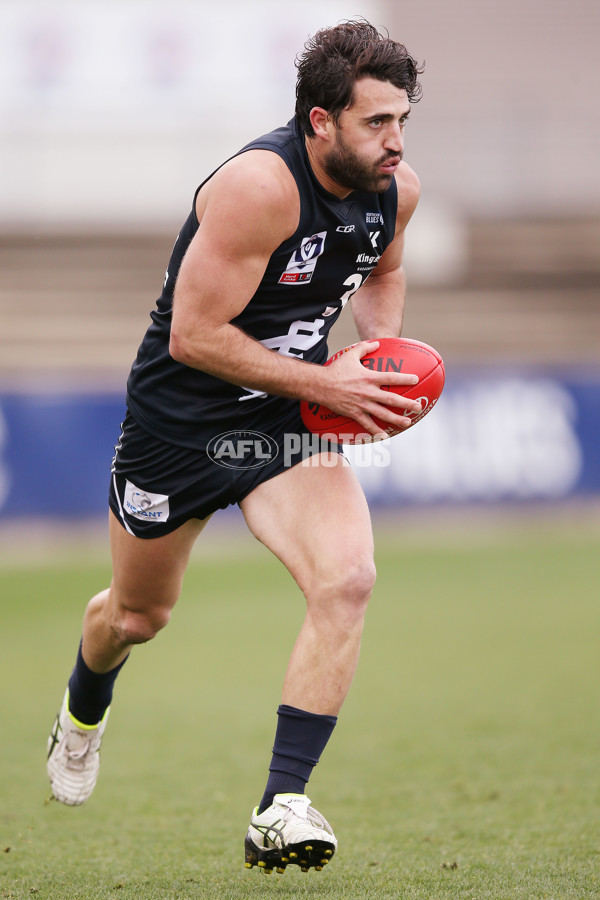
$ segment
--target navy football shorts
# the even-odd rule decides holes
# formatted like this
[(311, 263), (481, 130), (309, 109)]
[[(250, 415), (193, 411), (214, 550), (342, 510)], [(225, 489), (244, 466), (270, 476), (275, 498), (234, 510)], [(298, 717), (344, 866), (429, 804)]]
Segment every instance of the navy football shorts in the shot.
[(242, 501), (255, 487), (314, 454), (326, 451), (342, 453), (342, 447), (309, 433), (301, 419), (298, 405), (290, 417), (265, 431), (230, 430), (214, 437), (205, 450), (178, 446), (151, 435), (127, 412), (112, 464), (109, 505), (118, 520), (129, 533), (142, 538), (155, 538), (170, 533), (190, 519), (205, 519), (217, 510)]

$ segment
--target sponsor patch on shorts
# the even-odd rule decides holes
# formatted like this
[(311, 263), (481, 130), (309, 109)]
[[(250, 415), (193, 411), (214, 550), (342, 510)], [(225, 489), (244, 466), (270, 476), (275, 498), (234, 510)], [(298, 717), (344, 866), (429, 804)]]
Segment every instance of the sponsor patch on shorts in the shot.
[(169, 496), (165, 495), (144, 491), (127, 479), (125, 488), (123, 506), (124, 512), (137, 519), (144, 521), (162, 523), (166, 522), (169, 517)]

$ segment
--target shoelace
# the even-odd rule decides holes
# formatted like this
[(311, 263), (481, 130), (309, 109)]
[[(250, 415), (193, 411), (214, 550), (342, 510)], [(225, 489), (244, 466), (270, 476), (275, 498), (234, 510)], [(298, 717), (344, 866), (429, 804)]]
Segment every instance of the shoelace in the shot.
[(85, 757), (86, 756), (90, 746), (90, 740), (86, 740), (79, 749), (72, 750), (66, 747), (66, 753), (68, 764), (83, 762)]

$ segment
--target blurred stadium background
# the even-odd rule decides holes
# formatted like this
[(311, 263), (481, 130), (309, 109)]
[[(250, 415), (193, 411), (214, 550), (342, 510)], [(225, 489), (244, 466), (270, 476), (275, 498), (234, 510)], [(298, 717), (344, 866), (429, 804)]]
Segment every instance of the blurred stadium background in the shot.
[[(294, 56), (315, 29), (359, 14), (386, 28), (426, 65), (423, 98), (411, 116), (405, 157), (422, 179), (423, 199), (409, 230), (406, 261), (410, 289), (404, 334), (434, 344), (447, 362), (447, 389), (435, 413), (412, 432), (390, 443), (385, 465), (364, 451), (354, 459), (374, 509), (434, 511), (476, 508), (494, 514), (596, 507), (600, 491), (600, 186), (600, 107), (598, 103), (600, 10), (597, 0), (460, 0), (450, 5), (437, 0), (362, 0), (352, 3), (324, 0), (299, 3), (186, 0), (55, 0), (0, 0), (0, 527), (5, 555), (39, 524), (104, 522), (108, 467), (122, 414), (125, 379), (156, 297), (175, 236), (189, 209), (195, 187), (219, 163), (253, 137), (287, 120), (293, 114)], [(350, 316), (338, 326), (334, 349), (354, 339)]]

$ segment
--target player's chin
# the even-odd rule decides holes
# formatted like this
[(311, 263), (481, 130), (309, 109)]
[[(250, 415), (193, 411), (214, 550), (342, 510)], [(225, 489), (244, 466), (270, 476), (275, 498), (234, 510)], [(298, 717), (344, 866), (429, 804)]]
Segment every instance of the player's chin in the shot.
[(373, 193), (380, 193), (385, 192), (390, 185), (394, 178), (394, 174), (379, 166), (376, 170), (373, 170), (369, 178), (365, 179), (360, 189)]
[(386, 191), (389, 187), (394, 179), (394, 171), (389, 174), (384, 174), (380, 173), (376, 179), (376, 187), (374, 191), (376, 193), (381, 193)]

